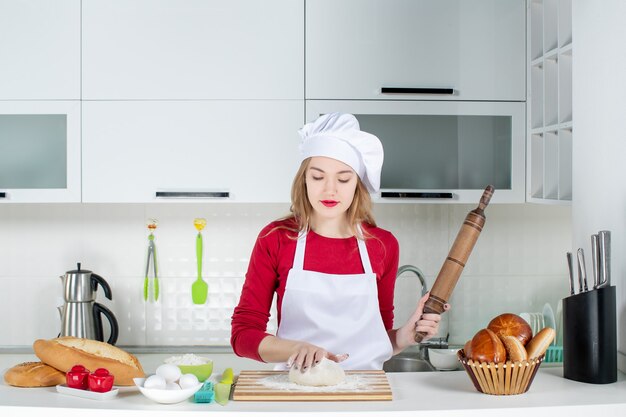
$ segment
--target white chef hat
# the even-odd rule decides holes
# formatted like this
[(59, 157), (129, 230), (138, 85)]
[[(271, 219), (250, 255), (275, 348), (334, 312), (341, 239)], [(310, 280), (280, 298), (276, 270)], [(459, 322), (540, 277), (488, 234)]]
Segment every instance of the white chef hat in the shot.
[(355, 171), (370, 193), (378, 192), (380, 185), (380, 178), (384, 155), (382, 144), (376, 136), (361, 130), (357, 119), (352, 114), (330, 113), (321, 116), (298, 131), (302, 139), (300, 146), (301, 161), (313, 156), (323, 156), (338, 160), (348, 165)]

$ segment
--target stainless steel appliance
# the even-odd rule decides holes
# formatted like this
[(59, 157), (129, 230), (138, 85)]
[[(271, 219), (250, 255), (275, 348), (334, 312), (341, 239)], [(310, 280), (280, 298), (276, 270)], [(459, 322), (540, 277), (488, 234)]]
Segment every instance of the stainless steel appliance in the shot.
[(60, 336), (71, 336), (96, 340), (104, 341), (102, 322), (102, 314), (106, 317), (110, 325), (110, 335), (106, 342), (113, 345), (117, 341), (119, 328), (116, 318), (109, 309), (95, 301), (98, 284), (103, 290), (107, 299), (112, 300), (111, 289), (107, 282), (100, 276), (88, 270), (81, 269), (81, 264), (78, 262), (76, 270), (67, 271), (64, 275), (60, 276), (62, 282), (65, 305), (58, 307), (62, 323)]

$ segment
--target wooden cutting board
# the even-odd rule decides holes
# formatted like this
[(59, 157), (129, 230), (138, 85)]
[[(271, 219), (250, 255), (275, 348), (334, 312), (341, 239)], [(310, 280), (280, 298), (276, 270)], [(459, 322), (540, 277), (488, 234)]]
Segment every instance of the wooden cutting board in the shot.
[(333, 388), (325, 387), (319, 391), (314, 388), (300, 387), (295, 384), (288, 384), (288, 371), (241, 371), (234, 387), (233, 396), (233, 401), (392, 401), (391, 389), (384, 371), (373, 370), (375, 371), (346, 371), (346, 382)]

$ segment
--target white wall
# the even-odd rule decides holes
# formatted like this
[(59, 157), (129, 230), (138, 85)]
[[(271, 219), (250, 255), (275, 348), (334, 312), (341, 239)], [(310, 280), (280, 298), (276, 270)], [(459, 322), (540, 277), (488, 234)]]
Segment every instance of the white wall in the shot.
[[(105, 300), (102, 291), (98, 291), (98, 301), (113, 309), (121, 325), (119, 345), (228, 345), (232, 310), (237, 303), (252, 246), (260, 229), (270, 221), (287, 213), (287, 204), (173, 204), (30, 204), (0, 205), (0, 318), (0, 346), (29, 346), (37, 338), (51, 338), (58, 334), (60, 323), (56, 306), (62, 303), (60, 275), (82, 261), (82, 266), (103, 276), (113, 288), (113, 302)], [(570, 207), (527, 205), (490, 205), (487, 210), (487, 223), (451, 300), (453, 307), (442, 327), (443, 335), (449, 330), (452, 342), (463, 343), (497, 314), (504, 312), (540, 311), (546, 302), (555, 305), (568, 291), (564, 253), (572, 242)], [(467, 205), (435, 205), (389, 204), (374, 207), (379, 226), (392, 231), (401, 243), (400, 264), (415, 264), (424, 271), (431, 286), (467, 212), (475, 207)], [(158, 303), (145, 303), (142, 296), (147, 240), (146, 220), (152, 216), (160, 221), (155, 234), (160, 269), (162, 296)], [(194, 217), (205, 217), (209, 221), (204, 232), (204, 274), (209, 284), (209, 298), (206, 305), (196, 306), (191, 303), (190, 289), (196, 273)], [(396, 323), (403, 323), (415, 307), (418, 290), (415, 277), (408, 274), (398, 279)]]
[(590, 248), (590, 234), (605, 229), (612, 231), (612, 282), (617, 288), (619, 370), (626, 372), (626, 289), (624, 285), (626, 281), (626, 239), (626, 131), (623, 124), (626, 117), (626, 56), (623, 49), (626, 38), (626, 2), (619, 0), (573, 0), (573, 114), (574, 124), (573, 165), (574, 169), (572, 214), (573, 236), (573, 247)]

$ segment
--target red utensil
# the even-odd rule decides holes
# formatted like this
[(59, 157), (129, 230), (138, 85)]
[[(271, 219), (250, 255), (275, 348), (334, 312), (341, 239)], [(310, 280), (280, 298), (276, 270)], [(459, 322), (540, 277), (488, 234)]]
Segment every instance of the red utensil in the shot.
[(112, 389), (114, 380), (114, 375), (110, 374), (108, 370), (104, 368), (97, 368), (94, 372), (90, 374), (88, 378), (88, 382), (89, 390), (102, 393), (110, 391)]
[(82, 365), (78, 364), (72, 367), (66, 374), (66, 382), (68, 387), (71, 388), (86, 390), (88, 387), (88, 377), (91, 372)]

